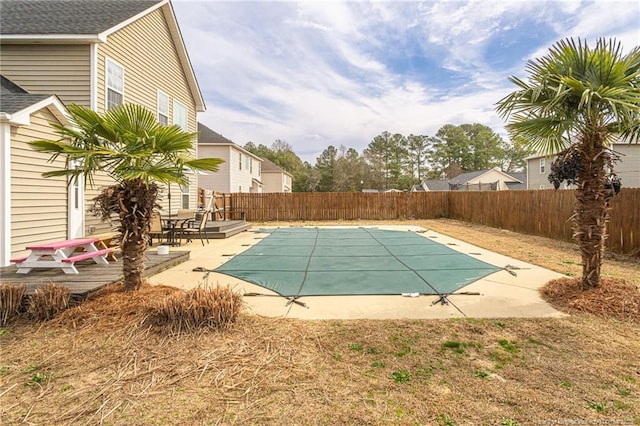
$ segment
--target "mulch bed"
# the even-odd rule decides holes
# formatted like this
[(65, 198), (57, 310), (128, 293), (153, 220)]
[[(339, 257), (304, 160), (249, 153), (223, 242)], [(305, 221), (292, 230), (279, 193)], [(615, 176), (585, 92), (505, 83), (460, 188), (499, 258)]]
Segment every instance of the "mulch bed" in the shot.
[(557, 309), (570, 314), (577, 313), (588, 313), (605, 318), (640, 323), (640, 292), (637, 286), (632, 285), (621, 279), (602, 278), (600, 286), (594, 289), (583, 291), (581, 287), (581, 278), (561, 278), (549, 282), (539, 290), (545, 300)]

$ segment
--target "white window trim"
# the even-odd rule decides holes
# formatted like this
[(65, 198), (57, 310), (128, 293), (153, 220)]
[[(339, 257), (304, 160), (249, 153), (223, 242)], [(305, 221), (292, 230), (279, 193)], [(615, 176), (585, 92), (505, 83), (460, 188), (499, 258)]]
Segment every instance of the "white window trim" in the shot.
[[(187, 106), (177, 100), (173, 99), (173, 124), (181, 127), (184, 131), (188, 131), (189, 121), (189, 117), (188, 110)], [(180, 126), (181, 125), (180, 124), (176, 122), (176, 117), (175, 115), (176, 111), (180, 108), (176, 108), (176, 106), (178, 106), (182, 108), (184, 108), (185, 114), (185, 120), (184, 127)]]
[(546, 172), (546, 160), (545, 158), (541, 158), (539, 161), (539, 168), (540, 174), (545, 174)]
[(121, 68), (122, 70), (122, 91), (121, 93), (114, 89), (116, 92), (121, 94), (123, 99), (123, 105), (125, 102), (125, 73), (126, 71), (124, 66), (116, 61), (108, 57), (105, 57), (104, 82), (104, 108), (106, 112), (108, 109), (108, 93), (109, 89), (108, 80), (108, 72), (109, 62)]
[[(160, 124), (160, 117), (161, 115), (166, 117), (166, 125), (170, 125), (169, 116), (169, 109), (170, 99), (168, 94), (158, 89), (157, 92), (157, 119)], [(161, 114), (160, 105), (160, 98), (163, 94), (166, 98), (166, 114), (162, 113)]]

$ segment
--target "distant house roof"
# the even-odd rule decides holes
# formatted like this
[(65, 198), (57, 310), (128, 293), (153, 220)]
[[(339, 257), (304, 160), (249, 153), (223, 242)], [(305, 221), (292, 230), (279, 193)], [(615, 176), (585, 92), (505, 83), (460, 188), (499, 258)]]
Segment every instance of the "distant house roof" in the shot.
[(411, 188), (410, 191), (413, 192), (425, 192), (430, 190), (424, 181), (418, 184), (414, 184)]
[(517, 181), (505, 181), (505, 183), (510, 190), (522, 190), (527, 189), (527, 173), (523, 172), (508, 173)]
[(449, 190), (449, 182), (446, 180), (441, 180), (429, 179), (431, 180), (426, 180), (425, 183), (430, 191), (445, 191)]
[(212, 144), (232, 146), (243, 153), (252, 157), (261, 162), (265, 160), (248, 151), (231, 140), (214, 131), (198, 121), (198, 143), (203, 145)]
[(198, 122), (198, 143), (206, 143), (229, 144), (235, 144), (234, 142), (218, 133), (209, 128), (202, 123)]
[(12, 0), (2, 0), (2, 11), (0, 32), (3, 36), (8, 35), (89, 35), (100, 34), (137, 15), (156, 5), (164, 4), (163, 0)]
[(0, 18), (0, 35), (3, 40), (24, 43), (44, 42), (57, 43), (105, 43), (108, 36), (158, 8), (162, 8), (183, 70), (198, 111), (205, 111), (205, 104), (171, 4), (169, 0), (2, 0)]
[(265, 158), (263, 160), (261, 172), (263, 173), (276, 172), (283, 173), (292, 176), (291, 173), (288, 172), (276, 164), (269, 160)]
[(461, 174), (449, 180), (448, 182), (453, 184), (454, 183), (459, 183), (463, 184), (472, 180), (488, 172), (493, 169), (486, 169), (482, 170), (470, 172), (469, 172)]

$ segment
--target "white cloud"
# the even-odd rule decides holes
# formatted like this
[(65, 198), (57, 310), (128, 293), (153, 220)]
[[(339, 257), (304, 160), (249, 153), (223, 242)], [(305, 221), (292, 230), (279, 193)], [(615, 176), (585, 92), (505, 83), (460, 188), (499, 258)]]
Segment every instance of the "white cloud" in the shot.
[[(494, 104), (511, 90), (507, 75), (523, 73), (525, 59), (546, 54), (549, 41), (568, 36), (617, 36), (625, 46), (637, 45), (640, 38), (639, 29), (632, 16), (640, 7), (638, 2), (576, 1), (523, 1), (353, 2), (234, 2), (174, 0), (174, 8), (208, 108), (199, 118), (204, 124), (242, 145), (248, 141), (270, 145), (278, 138), (287, 141), (302, 159), (312, 162), (328, 145), (353, 147), (361, 152), (375, 136), (384, 131), (433, 135), (444, 124), (483, 123), (504, 134), (503, 123), (494, 110)], [(500, 69), (493, 65), (486, 55), (497, 48), (506, 48), (518, 56)], [(519, 46), (522, 41), (537, 40), (528, 35), (537, 26), (545, 32), (540, 45)], [(417, 55), (419, 66), (436, 68), (404, 70), (407, 55)], [(525, 31), (518, 39), (508, 36), (517, 31)], [(455, 74), (443, 74), (445, 69), (454, 70)]]

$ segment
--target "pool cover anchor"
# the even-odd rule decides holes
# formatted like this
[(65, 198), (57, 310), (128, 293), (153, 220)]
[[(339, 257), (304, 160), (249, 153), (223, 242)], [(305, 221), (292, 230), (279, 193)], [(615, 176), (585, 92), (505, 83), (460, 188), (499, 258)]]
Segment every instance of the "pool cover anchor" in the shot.
[(453, 293), (439, 294), (437, 299), (430, 304), (433, 305), (440, 303), (442, 305), (449, 305), (449, 301), (448, 297), (452, 295), (470, 295), (479, 296), (482, 294), (479, 292), (462, 292), (458, 293)]
[(291, 297), (286, 297), (287, 301), (288, 302), (284, 305), (287, 306), (291, 305), (290, 304), (294, 303), (307, 309), (309, 309), (309, 306), (305, 303), (299, 300), (299, 296), (289, 296)]

